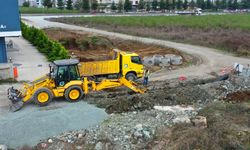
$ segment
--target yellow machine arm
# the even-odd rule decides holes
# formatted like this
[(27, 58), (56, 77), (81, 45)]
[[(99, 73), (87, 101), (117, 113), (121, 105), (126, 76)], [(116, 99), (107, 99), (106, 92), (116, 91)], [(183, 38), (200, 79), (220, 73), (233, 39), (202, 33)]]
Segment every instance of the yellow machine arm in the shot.
[(123, 77), (119, 79), (105, 79), (103, 80), (99, 83), (98, 84), (93, 81), (88, 82), (86, 77), (85, 79), (84, 77), (84, 84), (85, 94), (89, 93), (88, 92), (88, 87), (87, 89), (89, 82), (92, 86), (92, 90), (97, 91), (105, 89), (112, 88), (116, 87), (125, 86), (134, 91), (135, 92), (144, 94), (146, 90), (147, 89), (143, 89), (139, 88), (138, 87), (136, 83), (132, 81), (129, 81), (125, 78)]

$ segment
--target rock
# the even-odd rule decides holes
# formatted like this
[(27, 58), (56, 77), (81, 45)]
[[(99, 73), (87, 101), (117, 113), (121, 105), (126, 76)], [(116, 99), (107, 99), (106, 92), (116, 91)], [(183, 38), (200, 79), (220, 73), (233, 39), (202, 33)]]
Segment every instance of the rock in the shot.
[(0, 150), (7, 150), (7, 146), (5, 145), (0, 144)]
[(83, 137), (83, 134), (79, 133), (81, 134), (78, 134), (78, 137), (79, 139)]
[(143, 130), (143, 135), (146, 140), (150, 139), (151, 138), (150, 133), (151, 132)]
[(95, 146), (95, 150), (102, 150), (103, 147), (103, 143), (102, 142), (98, 142)]
[(135, 130), (138, 131), (142, 131), (143, 129), (143, 128), (142, 124), (138, 124), (135, 126)]
[(178, 117), (174, 119), (173, 118), (173, 123), (190, 123), (190, 119), (186, 116), (180, 116)]
[(196, 116), (195, 118), (191, 119), (192, 124), (197, 127), (200, 128), (205, 129), (203, 128), (207, 128), (207, 121), (206, 117), (202, 116)]
[(53, 140), (52, 139), (48, 139), (48, 143), (53, 143)]

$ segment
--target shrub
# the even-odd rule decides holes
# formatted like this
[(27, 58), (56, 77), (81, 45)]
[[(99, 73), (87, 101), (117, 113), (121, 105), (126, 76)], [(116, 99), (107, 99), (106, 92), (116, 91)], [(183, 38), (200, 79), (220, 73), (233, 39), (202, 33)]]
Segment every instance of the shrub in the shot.
[(23, 23), (21, 21), (21, 28), (23, 37), (33, 44), (35, 46), (36, 46), (41, 53), (45, 54), (49, 61), (52, 61), (60, 59), (64, 59), (69, 58), (68, 52), (67, 51), (59, 42), (50, 40), (45, 34), (43, 31), (34, 27), (29, 27)]

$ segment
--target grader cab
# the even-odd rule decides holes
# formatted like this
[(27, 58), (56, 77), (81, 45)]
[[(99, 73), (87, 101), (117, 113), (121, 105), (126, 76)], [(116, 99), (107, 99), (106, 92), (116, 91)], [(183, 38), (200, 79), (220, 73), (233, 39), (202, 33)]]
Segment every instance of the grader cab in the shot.
[(104, 79), (99, 82), (92, 81), (85, 77), (80, 76), (79, 70), (78, 66), (79, 62), (77, 59), (65, 59), (61, 60), (54, 61), (52, 65), (50, 65), (50, 72), (46, 75), (30, 83), (25, 83), (22, 89), (18, 90), (12, 87), (8, 89), (8, 97), (12, 102), (11, 110), (14, 111), (20, 110), (24, 104), (29, 101), (33, 101), (40, 106), (44, 106), (49, 104), (55, 97), (63, 97), (70, 102), (74, 102), (78, 101), (84, 97), (90, 90), (95, 91), (102, 90), (108, 88), (112, 88), (121, 86), (125, 86), (136, 92), (140, 93), (144, 93), (145, 89), (138, 88), (136, 83), (132, 81), (128, 81), (124, 76), (118, 79)]

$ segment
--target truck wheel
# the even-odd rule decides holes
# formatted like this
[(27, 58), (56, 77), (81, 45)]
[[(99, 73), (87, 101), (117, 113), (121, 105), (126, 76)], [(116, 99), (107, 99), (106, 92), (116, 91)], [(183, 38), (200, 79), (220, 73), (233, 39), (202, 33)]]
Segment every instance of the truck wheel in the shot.
[(65, 93), (65, 97), (67, 101), (72, 102), (76, 102), (80, 100), (83, 96), (84, 95), (82, 89), (78, 86), (73, 86), (69, 87), (68, 89), (66, 89)]
[(135, 74), (133, 73), (130, 73), (126, 74), (125, 78), (130, 81), (135, 81), (137, 78)]
[(53, 97), (53, 93), (47, 88), (41, 88), (39, 89), (35, 92), (35, 93), (33, 97), (36, 104), (38, 104), (40, 106), (45, 106), (47, 105), (52, 101)]

